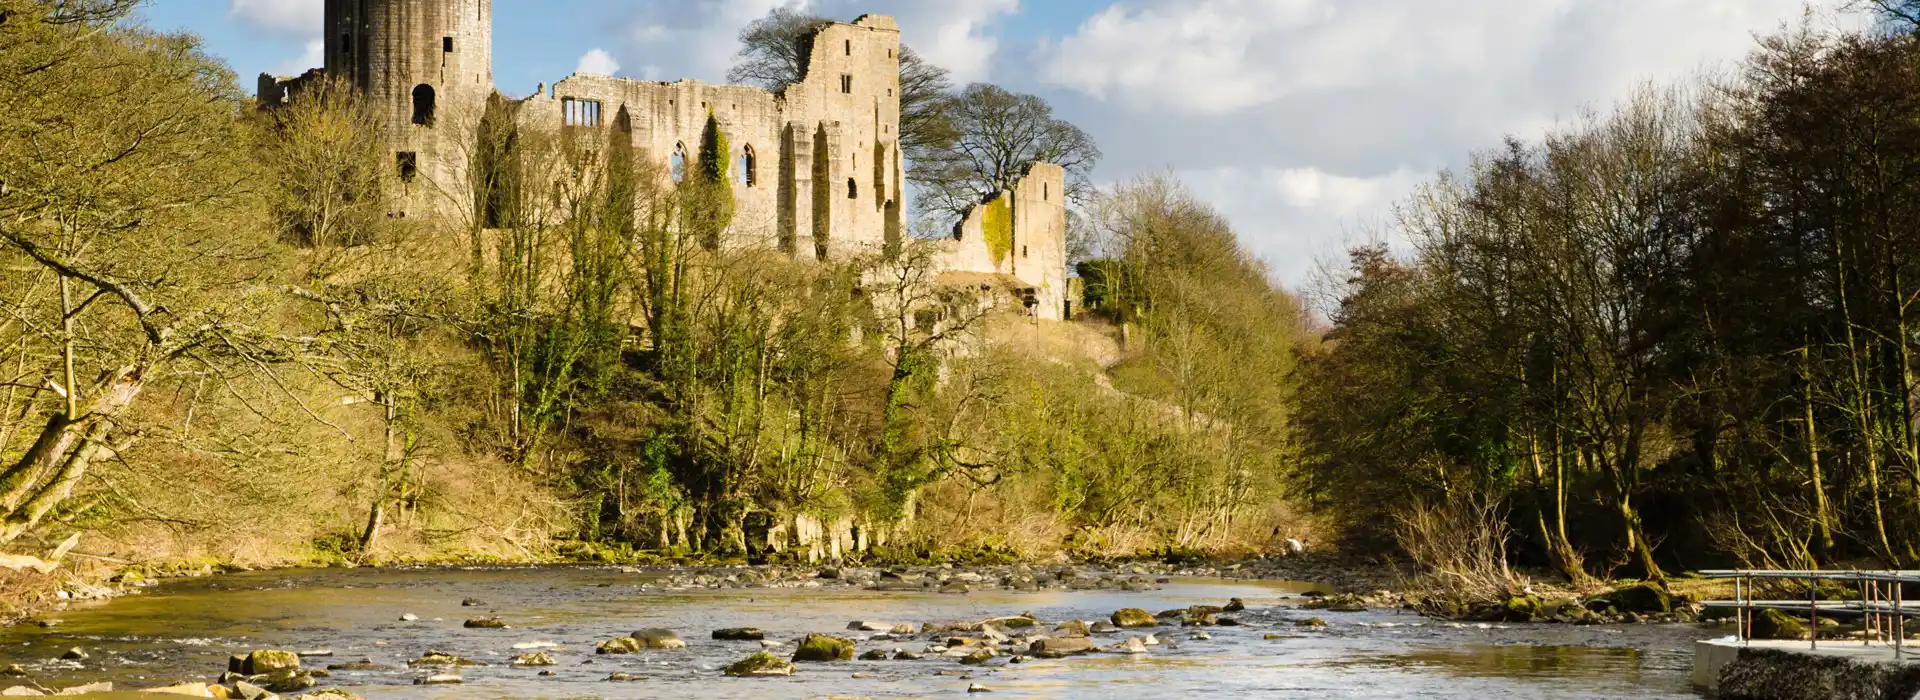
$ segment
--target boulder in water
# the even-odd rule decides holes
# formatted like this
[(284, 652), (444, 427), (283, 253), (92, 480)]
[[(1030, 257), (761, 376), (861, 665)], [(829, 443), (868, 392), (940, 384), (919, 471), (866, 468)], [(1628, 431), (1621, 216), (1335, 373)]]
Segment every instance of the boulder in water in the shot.
[(484, 664), (449, 653), (435, 650), (429, 650), (421, 657), (409, 662), (409, 666), (447, 666), (451, 667), (474, 666), (483, 666)]
[(1045, 638), (1034, 641), (1029, 647), (1028, 653), (1034, 657), (1054, 659), (1091, 652), (1094, 648), (1092, 641), (1084, 637), (1061, 637), (1059, 638)]
[(724, 671), (724, 675), (739, 677), (791, 676), (794, 671), (794, 665), (763, 651), (754, 654), (726, 667)]
[(1123, 628), (1151, 627), (1158, 624), (1158, 620), (1150, 613), (1145, 610), (1137, 608), (1124, 608), (1113, 613), (1110, 617), (1111, 624)]
[(793, 661), (823, 662), (848, 661), (854, 659), (855, 645), (851, 640), (819, 634), (808, 634), (801, 642), (792, 657)]
[(712, 639), (730, 641), (757, 641), (765, 639), (764, 632), (757, 628), (745, 627), (714, 630), (711, 634)]
[(231, 659), (229, 663), (229, 670), (250, 676), (282, 674), (299, 670), (301, 666), (301, 659), (295, 652), (276, 650), (255, 650), (243, 657), (237, 657), (239, 662), (236, 667)]
[(545, 652), (534, 652), (516, 656), (512, 661), (510, 665), (521, 667), (546, 666), (551, 666), (556, 665), (555, 659), (549, 654)]
[(634, 631), (630, 637), (638, 642), (642, 648), (651, 649), (684, 649), (688, 645), (671, 630), (656, 628)]
[(644, 648), (639, 641), (631, 637), (619, 637), (598, 644), (595, 650), (597, 654), (629, 654), (636, 653)]

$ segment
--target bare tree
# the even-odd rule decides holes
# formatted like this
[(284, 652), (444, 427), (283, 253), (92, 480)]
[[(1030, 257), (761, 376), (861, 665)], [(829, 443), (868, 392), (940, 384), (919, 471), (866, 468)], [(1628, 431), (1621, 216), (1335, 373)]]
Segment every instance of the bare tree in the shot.
[(276, 187), (270, 190), (271, 204), (289, 240), (316, 247), (366, 243), (362, 238), (381, 228), (386, 213), (384, 147), (379, 123), (371, 110), (344, 79), (329, 76), (318, 80), (296, 95), (291, 104), (269, 112), (271, 127), (259, 151), (261, 164), (275, 176)]
[(1920, 0), (1849, 0), (1846, 7), (1851, 10), (1872, 13), (1889, 29), (1901, 32), (1908, 32), (1920, 30)]
[(823, 26), (832, 23), (827, 18), (787, 6), (780, 6), (744, 27), (739, 36), (741, 46), (734, 65), (727, 74), (727, 80), (733, 83), (754, 85), (777, 92), (804, 79), (815, 33)]
[(1053, 163), (1066, 169), (1066, 195), (1070, 201), (1082, 201), (1090, 192), (1090, 173), (1102, 155), (1093, 138), (1072, 123), (1054, 117), (1051, 105), (1036, 95), (1013, 93), (995, 85), (978, 83), (969, 86), (945, 107), (944, 117), (952, 131), (953, 140), (926, 150), (919, 167), (910, 174), (918, 188), (916, 199), (921, 211), (957, 218), (995, 193), (1010, 188), (1035, 161)]

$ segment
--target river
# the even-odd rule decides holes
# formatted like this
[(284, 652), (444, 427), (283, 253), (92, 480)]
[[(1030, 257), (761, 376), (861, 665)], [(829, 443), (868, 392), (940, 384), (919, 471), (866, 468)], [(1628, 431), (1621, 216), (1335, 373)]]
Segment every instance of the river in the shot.
[[(1344, 613), (1294, 610), (1308, 584), (1176, 578), (1155, 591), (983, 591), (961, 594), (794, 588), (667, 590), (655, 576), (599, 566), (508, 569), (331, 569), (243, 573), (167, 582), (136, 595), (70, 607), (53, 627), (23, 625), (0, 631), (0, 665), (22, 663), (37, 681), (54, 688), (111, 679), (122, 689), (214, 680), (232, 653), (261, 648), (332, 651), (334, 656), (308, 658), (308, 667), (369, 659), (390, 671), (338, 671), (320, 683), (374, 698), (647, 698), (763, 700), (792, 697), (965, 697), (971, 683), (990, 687), (994, 698), (1634, 698), (1699, 698), (1689, 687), (1690, 643), (1719, 633), (1687, 625), (1465, 625), (1432, 621), (1399, 610)], [(810, 631), (865, 637), (845, 630), (852, 619), (909, 622), (972, 620), (1029, 612), (1044, 620), (1100, 620), (1122, 606), (1157, 610), (1224, 602), (1233, 596), (1246, 600), (1245, 626), (1210, 628), (1211, 640), (1190, 640), (1191, 630), (1163, 628), (1156, 632), (1175, 643), (1141, 655), (1103, 654), (1009, 665), (1004, 658), (977, 669), (946, 660), (803, 663), (791, 678), (745, 679), (723, 677), (718, 669), (759, 649), (758, 643), (711, 641), (711, 629), (758, 626), (772, 639), (794, 639)], [(613, 657), (593, 654), (597, 642), (653, 626), (676, 630), (690, 648)], [(406, 665), (430, 649), (452, 652), (490, 665), (464, 670), (461, 686), (415, 686), (425, 672)], [(555, 642), (553, 675), (507, 665), (518, 643)], [(462, 621), (493, 614), (510, 625), (508, 629), (467, 629)], [(921, 641), (861, 642), (860, 648), (926, 648)], [(91, 655), (83, 662), (59, 661), (60, 653), (79, 645)], [(1327, 620), (1326, 628), (1295, 627), (1292, 622), (1312, 615)], [(637, 675), (638, 681), (607, 681), (614, 671)]]

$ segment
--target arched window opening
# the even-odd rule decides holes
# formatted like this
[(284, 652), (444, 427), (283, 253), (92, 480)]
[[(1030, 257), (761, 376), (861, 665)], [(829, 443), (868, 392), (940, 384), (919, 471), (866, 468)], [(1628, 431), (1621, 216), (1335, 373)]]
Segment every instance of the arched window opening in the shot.
[(756, 159), (754, 151), (750, 145), (744, 145), (739, 160), (739, 183), (745, 187), (755, 187), (757, 182)]
[(430, 85), (420, 84), (412, 90), (413, 110), (412, 123), (421, 126), (432, 126), (435, 118), (436, 106), (435, 91)]
[(686, 176), (687, 160), (686, 150), (683, 144), (676, 144), (670, 159), (670, 174), (673, 182), (683, 182)]
[(857, 181), (853, 178), (849, 178), (847, 181), (847, 195), (849, 199), (857, 199)]

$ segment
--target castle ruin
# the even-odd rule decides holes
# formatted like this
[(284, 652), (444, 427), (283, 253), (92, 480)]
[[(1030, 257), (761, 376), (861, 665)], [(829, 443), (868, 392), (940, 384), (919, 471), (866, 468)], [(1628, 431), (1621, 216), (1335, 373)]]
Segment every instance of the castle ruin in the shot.
[[(900, 31), (891, 16), (865, 15), (849, 23), (828, 23), (813, 35), (803, 78), (779, 91), (688, 80), (657, 82), (576, 73), (509, 105), (523, 122), (537, 127), (613, 129), (631, 135), (634, 152), (677, 180), (691, 166), (709, 113), (727, 136), (735, 211), (727, 236), (728, 245), (763, 245), (819, 260), (891, 248), (905, 236), (905, 164), (898, 144)], [(341, 77), (373, 105), (396, 168), (395, 216), (454, 217), (476, 163), (469, 143), (478, 117), (503, 101), (494, 88), (491, 54), (491, 0), (326, 0), (324, 11), (325, 66), (296, 78), (261, 75), (258, 101), (266, 109), (296, 98), (303, 85), (324, 75)], [(1036, 317), (1059, 320), (1066, 315), (1064, 174), (1059, 167), (1038, 162), (1020, 182), (971, 210), (941, 246), (942, 283), (977, 287), (988, 296), (1011, 300)]]

